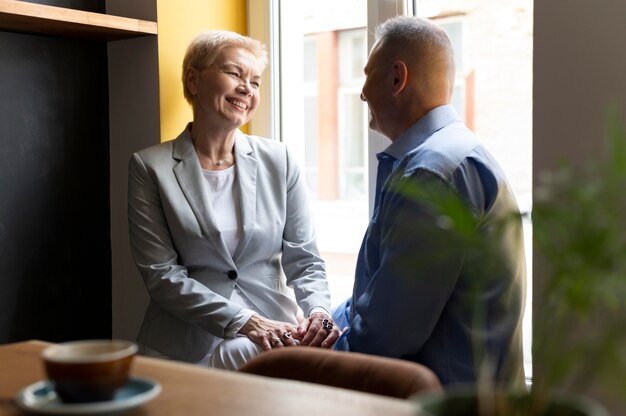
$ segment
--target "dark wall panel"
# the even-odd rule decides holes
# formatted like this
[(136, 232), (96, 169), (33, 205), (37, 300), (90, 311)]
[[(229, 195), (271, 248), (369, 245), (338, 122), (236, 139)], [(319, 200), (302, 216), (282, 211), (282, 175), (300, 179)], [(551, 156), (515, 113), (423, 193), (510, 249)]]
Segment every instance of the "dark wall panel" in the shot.
[(36, 338), (52, 341), (86, 338), (111, 337), (111, 261), (110, 246), (107, 48), (105, 43), (0, 32), (0, 343)]

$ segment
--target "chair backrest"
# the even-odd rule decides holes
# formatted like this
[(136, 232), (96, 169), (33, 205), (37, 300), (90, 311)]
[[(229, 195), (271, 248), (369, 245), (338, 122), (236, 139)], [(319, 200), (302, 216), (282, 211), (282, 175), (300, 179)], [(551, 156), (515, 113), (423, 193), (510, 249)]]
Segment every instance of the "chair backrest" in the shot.
[(255, 374), (265, 376), (303, 381), (405, 399), (418, 392), (443, 390), (436, 374), (423, 365), (403, 360), (351, 352), (343, 352), (311, 347), (291, 347), (273, 350), (262, 353), (240, 368), (240, 372)]

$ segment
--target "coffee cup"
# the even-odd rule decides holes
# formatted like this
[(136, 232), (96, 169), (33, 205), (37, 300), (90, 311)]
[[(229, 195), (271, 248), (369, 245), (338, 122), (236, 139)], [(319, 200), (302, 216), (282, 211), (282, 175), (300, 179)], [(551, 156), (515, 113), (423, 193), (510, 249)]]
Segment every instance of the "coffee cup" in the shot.
[(117, 390), (127, 383), (133, 358), (137, 352), (138, 348), (136, 344), (130, 341), (122, 340), (81, 340), (55, 344), (44, 349), (42, 356), (46, 373), (49, 379), (53, 383), (56, 392), (63, 402), (70, 403), (80, 403), (112, 400)]

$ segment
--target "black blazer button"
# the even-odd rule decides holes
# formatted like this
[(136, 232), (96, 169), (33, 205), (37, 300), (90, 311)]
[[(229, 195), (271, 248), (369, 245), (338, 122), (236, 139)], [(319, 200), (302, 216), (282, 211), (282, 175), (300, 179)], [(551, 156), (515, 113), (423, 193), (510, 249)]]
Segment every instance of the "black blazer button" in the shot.
[(234, 270), (229, 270), (227, 273), (228, 278), (232, 280), (234, 280), (238, 277), (238, 273)]

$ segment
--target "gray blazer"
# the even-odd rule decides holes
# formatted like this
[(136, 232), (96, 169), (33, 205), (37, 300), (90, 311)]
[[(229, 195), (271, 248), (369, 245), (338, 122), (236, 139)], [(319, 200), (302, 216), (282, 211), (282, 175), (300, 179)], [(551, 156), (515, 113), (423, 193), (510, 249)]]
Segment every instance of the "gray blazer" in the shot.
[[(132, 254), (151, 298), (138, 337), (139, 342), (172, 358), (192, 362), (201, 360), (205, 356), (216, 337), (223, 338), (225, 328), (242, 308), (229, 300), (236, 281), (267, 318), (295, 323), (298, 305), (306, 316), (313, 307), (319, 306), (330, 310), (330, 296), (325, 275), (325, 265), (318, 252), (306, 197), (304, 181), (294, 161), (283, 144), (237, 131), (235, 140), (236, 176), (241, 199), (242, 237), (233, 257), (229, 254), (216, 225), (216, 221), (208, 203), (201, 169), (191, 138), (189, 125), (176, 140), (158, 144), (132, 155), (129, 166), (128, 211), (130, 239)], [(254, 289), (264, 286), (274, 289), (271, 296), (263, 295), (268, 292)], [(297, 304), (287, 286), (293, 289)]]

